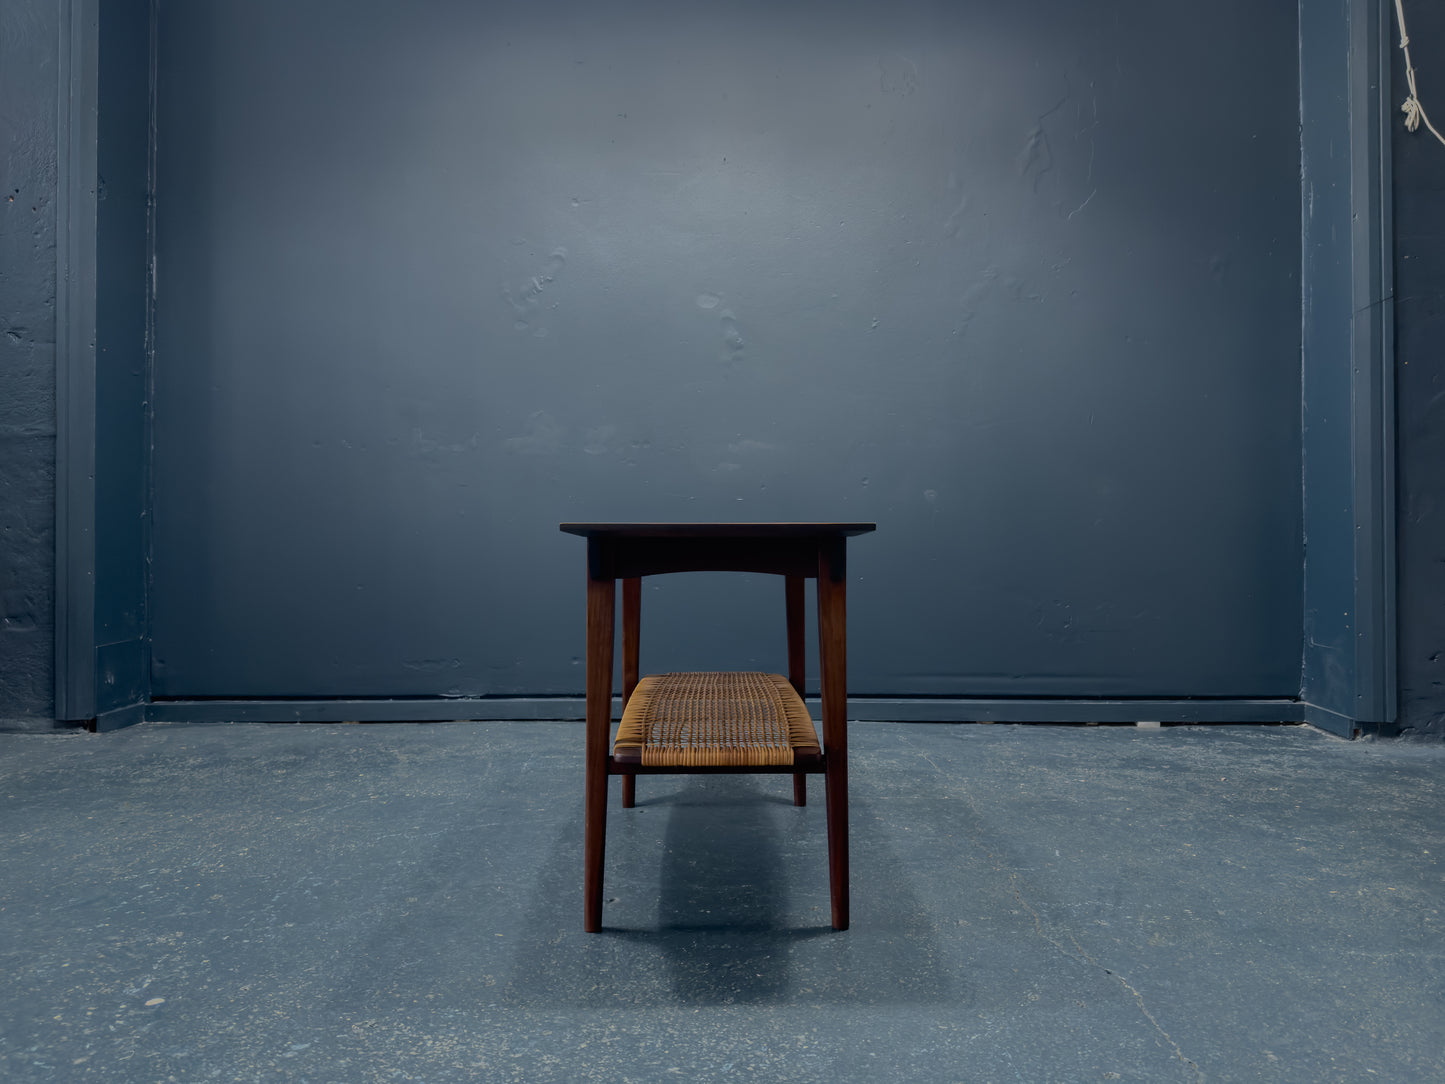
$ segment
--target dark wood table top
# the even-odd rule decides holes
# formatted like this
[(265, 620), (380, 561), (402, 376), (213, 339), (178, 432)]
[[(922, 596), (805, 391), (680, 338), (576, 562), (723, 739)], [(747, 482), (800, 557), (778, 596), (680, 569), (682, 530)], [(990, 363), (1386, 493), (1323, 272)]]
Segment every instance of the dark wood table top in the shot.
[(669, 538), (748, 539), (778, 539), (832, 537), (852, 537), (876, 530), (876, 522), (757, 522), (587, 523), (567, 522), (559, 525), (561, 531), (585, 537), (665, 539)]

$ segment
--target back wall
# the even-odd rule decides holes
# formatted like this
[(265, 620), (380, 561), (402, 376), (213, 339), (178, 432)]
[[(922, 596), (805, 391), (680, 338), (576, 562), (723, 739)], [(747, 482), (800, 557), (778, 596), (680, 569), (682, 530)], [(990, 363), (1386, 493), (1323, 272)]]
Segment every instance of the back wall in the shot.
[[(162, 6), (159, 21), (152, 644), (155, 697), (576, 694), (582, 687), (582, 547), (555, 527), (567, 519), (876, 519), (880, 530), (852, 546), (850, 689), (860, 695), (1297, 697), (1301, 646), (1299, 101), (1296, 4), (1231, 0), (1212, 5), (1016, 3), (515, 3), (219, 0)], [(648, 584), (643, 667), (783, 666), (780, 585), (698, 578)]]

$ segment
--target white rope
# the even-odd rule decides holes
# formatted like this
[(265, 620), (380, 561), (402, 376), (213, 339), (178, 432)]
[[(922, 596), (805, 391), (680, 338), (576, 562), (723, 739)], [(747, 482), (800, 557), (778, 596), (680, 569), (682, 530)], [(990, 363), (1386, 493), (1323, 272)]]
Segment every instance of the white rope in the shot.
[(1413, 132), (1417, 131), (1421, 123), (1444, 145), (1445, 138), (1432, 124), (1418, 98), (1415, 74), (1408, 47), (1409, 39), (1406, 28), (1403, 6), (1403, 0), (1394, 0), (1400, 31), (1400, 46), (1404, 54), (1406, 73), (1409, 95), (1400, 109), (1405, 115), (1405, 125), (1408, 131)]

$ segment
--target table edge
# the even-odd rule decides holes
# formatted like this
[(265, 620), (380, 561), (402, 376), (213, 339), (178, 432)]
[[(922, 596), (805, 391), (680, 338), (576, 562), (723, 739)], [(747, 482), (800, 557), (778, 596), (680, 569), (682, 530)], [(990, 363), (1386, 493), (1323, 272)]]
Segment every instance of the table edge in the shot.
[(618, 523), (594, 522), (563, 522), (558, 525), (562, 532), (585, 537), (668, 538), (790, 538), (838, 536), (852, 537), (877, 530), (875, 522), (640, 522)]

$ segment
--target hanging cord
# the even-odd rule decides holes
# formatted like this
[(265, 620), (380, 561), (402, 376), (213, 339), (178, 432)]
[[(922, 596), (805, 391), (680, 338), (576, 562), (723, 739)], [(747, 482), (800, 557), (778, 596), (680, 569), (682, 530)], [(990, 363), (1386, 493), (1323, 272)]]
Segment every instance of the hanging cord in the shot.
[(1400, 31), (1400, 46), (1404, 54), (1406, 73), (1409, 95), (1400, 109), (1405, 115), (1405, 125), (1408, 131), (1415, 132), (1423, 121), (1425, 127), (1444, 145), (1445, 138), (1432, 124), (1418, 98), (1415, 74), (1408, 47), (1409, 39), (1406, 29), (1403, 7), (1403, 0), (1394, 0)]

